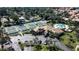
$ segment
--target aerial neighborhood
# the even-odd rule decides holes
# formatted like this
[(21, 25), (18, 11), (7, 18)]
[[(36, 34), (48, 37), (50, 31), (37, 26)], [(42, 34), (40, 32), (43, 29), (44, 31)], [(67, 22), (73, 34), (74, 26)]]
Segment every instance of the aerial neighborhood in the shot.
[(0, 10), (0, 51), (79, 51), (79, 8), (77, 7), (1, 7)]

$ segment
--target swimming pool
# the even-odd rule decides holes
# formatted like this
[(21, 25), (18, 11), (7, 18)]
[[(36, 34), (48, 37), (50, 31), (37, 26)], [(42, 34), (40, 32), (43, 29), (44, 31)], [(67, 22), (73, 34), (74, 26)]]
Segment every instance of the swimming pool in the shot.
[(54, 24), (54, 28), (62, 29), (66, 28), (65, 24), (60, 24), (62, 23), (58, 24)]

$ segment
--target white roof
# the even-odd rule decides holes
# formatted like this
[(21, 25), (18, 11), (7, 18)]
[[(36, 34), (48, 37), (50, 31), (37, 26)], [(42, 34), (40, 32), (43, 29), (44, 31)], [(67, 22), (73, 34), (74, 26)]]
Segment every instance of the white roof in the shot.
[(33, 20), (34, 18), (35, 17), (30, 17), (30, 20)]
[(1, 22), (6, 22), (9, 21), (5, 18), (1, 18)]
[(12, 19), (8, 19), (12, 22), (15, 20)]
[(66, 27), (64, 28), (69, 29), (69, 26), (67, 25), (64, 26)]
[(18, 18), (20, 19), (26, 19), (22, 16), (20, 17)]
[(72, 19), (72, 21), (79, 21), (79, 19)]

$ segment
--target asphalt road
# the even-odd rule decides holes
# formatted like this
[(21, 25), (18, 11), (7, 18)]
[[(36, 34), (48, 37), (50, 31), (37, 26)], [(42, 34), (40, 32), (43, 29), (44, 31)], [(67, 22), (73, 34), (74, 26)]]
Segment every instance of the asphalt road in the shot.
[(70, 51), (72, 50), (67, 47), (57, 39), (56, 38), (51, 40), (55, 41), (55, 45), (59, 48), (65, 51)]
[[(56, 38), (51, 40), (56, 43), (53, 43), (59, 48), (65, 51), (70, 51), (72, 50), (67, 47)], [(37, 36), (41, 41), (42, 39), (42, 43), (43, 42), (47, 39), (43, 36)], [(48, 39), (52, 39), (50, 38), (48, 37)]]

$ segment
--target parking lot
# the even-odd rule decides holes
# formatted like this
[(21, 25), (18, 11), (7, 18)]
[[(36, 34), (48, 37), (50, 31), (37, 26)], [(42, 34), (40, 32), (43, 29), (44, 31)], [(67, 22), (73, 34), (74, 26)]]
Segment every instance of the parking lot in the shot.
[[(24, 43), (25, 41), (29, 41), (34, 39), (36, 37), (31, 34), (26, 34), (23, 36), (12, 36), (11, 39), (13, 48), (17, 51), (20, 51), (21, 50), (18, 43), (18, 39), (20, 39), (20, 41)], [(37, 36), (39, 40), (41, 40), (43, 44), (45, 41), (47, 39), (43, 37), (45, 36)], [(32, 47), (26, 47), (23, 49), (28, 50), (33, 50)]]

